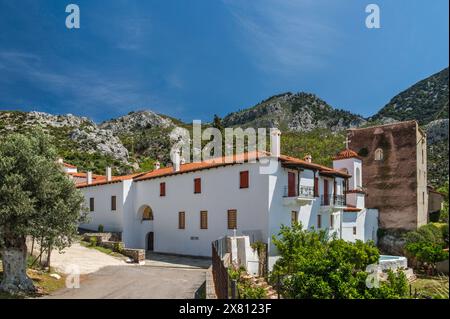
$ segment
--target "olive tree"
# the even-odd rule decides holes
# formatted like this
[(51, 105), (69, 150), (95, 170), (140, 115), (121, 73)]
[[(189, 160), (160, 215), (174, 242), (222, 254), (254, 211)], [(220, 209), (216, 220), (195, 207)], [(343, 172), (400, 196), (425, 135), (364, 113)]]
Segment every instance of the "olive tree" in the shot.
[(85, 219), (84, 197), (71, 180), (65, 176), (61, 166), (56, 161), (56, 153), (49, 139), (42, 131), (38, 130), (30, 134), (23, 134), (13, 133), (0, 137), (0, 248), (3, 266), (3, 278), (0, 286), (0, 290), (11, 292), (31, 291), (35, 290), (33, 283), (26, 274), (27, 264), (27, 254), (26, 237), (31, 236), (42, 239), (56, 248), (61, 249), (70, 245), (79, 223)]

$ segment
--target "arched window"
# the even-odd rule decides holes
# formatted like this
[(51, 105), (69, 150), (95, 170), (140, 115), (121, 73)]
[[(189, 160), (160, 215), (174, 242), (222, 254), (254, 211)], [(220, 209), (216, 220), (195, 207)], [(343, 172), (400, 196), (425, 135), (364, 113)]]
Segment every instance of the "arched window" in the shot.
[(153, 217), (153, 213), (152, 209), (148, 206), (145, 206), (142, 213), (142, 218), (143, 222), (145, 220), (151, 220), (155, 219)]
[(383, 150), (380, 148), (379, 148), (375, 150), (375, 158), (373, 158), (377, 161), (379, 161), (383, 160)]

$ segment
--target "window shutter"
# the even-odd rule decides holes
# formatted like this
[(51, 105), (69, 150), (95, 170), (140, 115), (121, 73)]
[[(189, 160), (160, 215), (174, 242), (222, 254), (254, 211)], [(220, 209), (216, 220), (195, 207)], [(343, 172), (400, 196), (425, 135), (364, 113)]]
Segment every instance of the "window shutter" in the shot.
[(237, 229), (237, 211), (235, 210), (228, 210), (228, 229)]
[(116, 201), (116, 196), (112, 196), (111, 199), (111, 209), (112, 211), (116, 211), (116, 203), (117, 199)]
[(195, 178), (194, 181), (194, 193), (196, 194), (201, 193), (201, 178)]
[(319, 197), (319, 191), (318, 187), (319, 185), (319, 181), (318, 177), (315, 177), (314, 180), (314, 197)]
[(94, 198), (90, 198), (90, 210), (92, 213), (95, 209), (94, 204)]
[(185, 229), (185, 212), (179, 212), (179, 227), (177, 228), (181, 229)]
[(200, 214), (200, 228), (203, 229), (207, 229), (208, 227), (208, 218), (207, 211), (201, 211)]
[(240, 188), (248, 188), (249, 186), (249, 172), (247, 171), (243, 171), (241, 172), (240, 173)]
[(161, 197), (166, 196), (166, 186), (165, 182), (161, 182), (160, 185), (160, 195)]

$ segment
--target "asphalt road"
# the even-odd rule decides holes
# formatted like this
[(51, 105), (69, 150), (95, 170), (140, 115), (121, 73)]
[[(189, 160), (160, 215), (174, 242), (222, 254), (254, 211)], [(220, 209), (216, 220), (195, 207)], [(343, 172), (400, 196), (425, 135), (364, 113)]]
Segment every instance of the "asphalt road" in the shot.
[(193, 298), (196, 291), (202, 284), (205, 280), (205, 269), (197, 269), (147, 266), (108, 266), (103, 268), (96, 272), (83, 276), (80, 284), (80, 288), (65, 288), (43, 298), (60, 299), (156, 299), (162, 298), (175, 299), (182, 299)]

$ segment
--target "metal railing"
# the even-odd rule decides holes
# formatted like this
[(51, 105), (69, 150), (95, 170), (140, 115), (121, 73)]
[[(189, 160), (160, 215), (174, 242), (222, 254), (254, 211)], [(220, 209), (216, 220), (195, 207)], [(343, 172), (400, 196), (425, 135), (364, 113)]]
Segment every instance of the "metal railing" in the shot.
[(290, 190), (288, 186), (284, 186), (283, 198), (284, 197), (298, 197), (313, 198), (314, 196), (314, 187), (310, 186), (306, 186), (300, 185), (298, 188), (298, 184), (295, 188)]
[(321, 195), (321, 206), (345, 206), (346, 204), (346, 199), (345, 195)]

